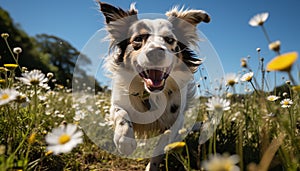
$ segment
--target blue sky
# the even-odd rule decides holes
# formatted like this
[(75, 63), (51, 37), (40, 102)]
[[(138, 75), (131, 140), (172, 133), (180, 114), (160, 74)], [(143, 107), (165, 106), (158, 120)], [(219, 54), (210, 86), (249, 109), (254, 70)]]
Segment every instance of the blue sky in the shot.
[[(249, 19), (254, 15), (261, 12), (270, 12), (269, 18), (265, 24), (267, 30), (272, 41), (280, 40), (282, 44), (282, 53), (292, 51), (296, 51), (300, 52), (300, 33), (300, 12), (299, 8), (300, 4), (300, 0), (278, 0), (274, 1), (262, 0), (251, 0), (246, 1), (236, 0), (230, 0), (226, 1), (222, 0), (174, 0), (176, 1), (166, 0), (155, 1), (145, 0), (126, 1), (108, 0), (106, 2), (128, 9), (131, 2), (136, 2), (136, 7), (140, 13), (164, 13), (175, 5), (183, 5), (186, 7), (205, 10), (210, 14), (212, 21), (208, 24), (200, 24), (199, 28), (206, 36), (210, 41), (218, 53), (226, 73), (240, 71), (240, 59), (251, 55), (250, 64), (255, 71), (258, 63), (256, 50), (257, 46), (261, 48), (261, 54), (267, 62), (273, 58), (275, 54), (268, 50), (268, 45), (261, 28), (255, 28), (248, 25)], [(104, 26), (103, 16), (98, 10), (96, 3), (92, 0), (78, 0), (74, 1), (66, 0), (52, 0), (48, 1), (42, 0), (1, 0), (0, 6), (9, 12), (15, 23), (19, 23), (24, 30), (31, 36), (42, 33), (52, 34), (66, 40), (79, 50), (83, 48), (86, 43), (89, 39), (96, 31)]]

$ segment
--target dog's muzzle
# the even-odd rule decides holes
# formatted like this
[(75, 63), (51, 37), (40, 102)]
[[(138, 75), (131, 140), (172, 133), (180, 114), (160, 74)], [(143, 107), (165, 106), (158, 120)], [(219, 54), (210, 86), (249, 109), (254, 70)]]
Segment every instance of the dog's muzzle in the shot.
[(151, 66), (142, 66), (137, 63), (136, 64), (136, 69), (139, 74), (142, 78), (147, 89), (152, 92), (158, 92), (164, 89), (165, 82), (169, 75), (171, 70), (171, 66), (167, 67), (161, 67), (163, 62), (162, 60), (165, 56), (165, 53), (163, 49), (159, 48), (155, 48), (147, 53), (146, 55), (151, 64)]
[(136, 67), (139, 73), (139, 74), (143, 79), (147, 88), (152, 92), (159, 91), (163, 90), (165, 84), (165, 80), (168, 78), (171, 68), (172, 67), (162, 68), (151, 68), (145, 69), (138, 65)]

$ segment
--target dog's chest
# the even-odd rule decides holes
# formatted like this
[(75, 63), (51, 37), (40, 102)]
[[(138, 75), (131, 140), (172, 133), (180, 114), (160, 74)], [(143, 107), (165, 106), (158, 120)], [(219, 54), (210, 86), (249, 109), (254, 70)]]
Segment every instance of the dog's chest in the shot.
[(130, 99), (132, 107), (135, 112), (129, 112), (130, 117), (134, 127), (134, 130), (139, 134), (144, 134), (150, 131), (151, 132), (161, 133), (170, 128), (174, 123), (180, 114), (181, 108), (181, 102), (180, 93), (176, 91), (170, 89), (158, 94), (151, 94), (144, 92), (138, 95), (134, 94), (130, 95)]

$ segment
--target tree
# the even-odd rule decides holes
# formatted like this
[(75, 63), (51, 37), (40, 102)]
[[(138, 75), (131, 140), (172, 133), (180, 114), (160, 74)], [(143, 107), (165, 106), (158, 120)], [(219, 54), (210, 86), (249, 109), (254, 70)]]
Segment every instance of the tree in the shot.
[[(73, 76), (73, 74), (77, 59), (80, 54), (80, 52), (69, 43), (66, 41), (58, 37), (51, 35), (43, 34), (41, 34), (36, 36), (36, 37), (38, 44), (38, 49), (42, 52), (48, 55), (50, 58), (51, 65), (54, 65), (57, 69), (57, 71), (55, 72), (57, 80), (62, 84), (66, 85), (68, 84), (68, 80), (71, 81)], [(81, 55), (84, 60), (84, 64), (88, 66), (91, 62), (88, 58), (84, 58), (84, 55)], [(80, 69), (80, 74), (81, 72), (82, 76), (86, 76), (86, 75), (85, 71), (81, 70)]]
[[(39, 69), (46, 73), (48, 72), (58, 70), (52, 65), (51, 65), (49, 56), (39, 51), (36, 47), (37, 47), (37, 43), (35, 39), (34, 38), (29, 36), (21, 29), (19, 25), (15, 24), (8, 13), (0, 7), (0, 34), (3, 33), (7, 33), (9, 34), (8, 41), (10, 45), (12, 48), (17, 47), (21, 47), (23, 51), (20, 55), (19, 62), (20, 66), (24, 66), (28, 68), (29, 70), (34, 69)], [(0, 57), (1, 55), (0, 66), (2, 66), (6, 63), (15, 63), (6, 45), (4, 40), (0, 38)]]
[[(83, 54), (82, 54), (68, 42), (58, 37), (52, 35), (42, 34), (38, 35), (35, 37), (30, 37), (21, 29), (19, 25), (14, 23), (9, 14), (9, 13), (4, 10), (0, 7), (0, 33), (7, 33), (10, 35), (8, 39), (9, 43), (12, 48), (17, 47), (22, 47), (22, 52), (19, 58), (19, 65), (23, 67), (23, 66), (28, 68), (28, 70), (37, 69), (41, 70), (44, 73), (53, 72), (58, 83), (70, 88), (72, 81), (74, 69), (79, 55), (81, 55), (81, 65), (88, 65), (91, 63), (89, 59)], [(0, 38), (0, 67), (7, 63), (15, 63), (11, 55), (9, 50), (6, 45), (4, 40)], [(76, 69), (78, 80), (88, 80), (88, 82), (95, 84), (95, 91), (103, 91), (98, 82), (97, 82), (93, 76), (89, 76), (85, 71), (78, 66)], [(19, 73), (21, 71), (16, 71)]]

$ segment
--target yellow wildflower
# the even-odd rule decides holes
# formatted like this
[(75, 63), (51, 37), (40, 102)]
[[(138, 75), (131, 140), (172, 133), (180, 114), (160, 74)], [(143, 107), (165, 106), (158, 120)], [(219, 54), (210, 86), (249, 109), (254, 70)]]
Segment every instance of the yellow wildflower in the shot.
[(0, 155), (1, 155), (5, 154), (6, 150), (6, 146), (4, 145), (0, 145)]
[(29, 144), (33, 144), (35, 142), (36, 134), (37, 133), (33, 133), (29, 136), (28, 140)]
[(278, 56), (271, 60), (267, 65), (267, 70), (270, 71), (290, 71), (291, 68), (293, 64), (294, 64), (298, 57), (298, 53), (296, 52), (290, 52)]
[(53, 151), (50, 150), (46, 152), (45, 155), (45, 156), (49, 156), (49, 155), (53, 154)]
[(298, 86), (293, 86), (292, 89), (297, 92), (300, 92), (300, 85), (296, 85)]
[(0, 72), (6, 72), (8, 70), (6, 68), (2, 67), (0, 67)]
[(18, 67), (18, 64), (4, 64), (4, 67), (8, 69), (9, 70), (13, 70)]
[(167, 152), (179, 150), (183, 148), (186, 144), (185, 142), (175, 142), (170, 144), (169, 144), (166, 146), (165, 146), (164, 150), (167, 154)]
[(7, 81), (5, 79), (0, 79), (0, 84), (3, 84)]

